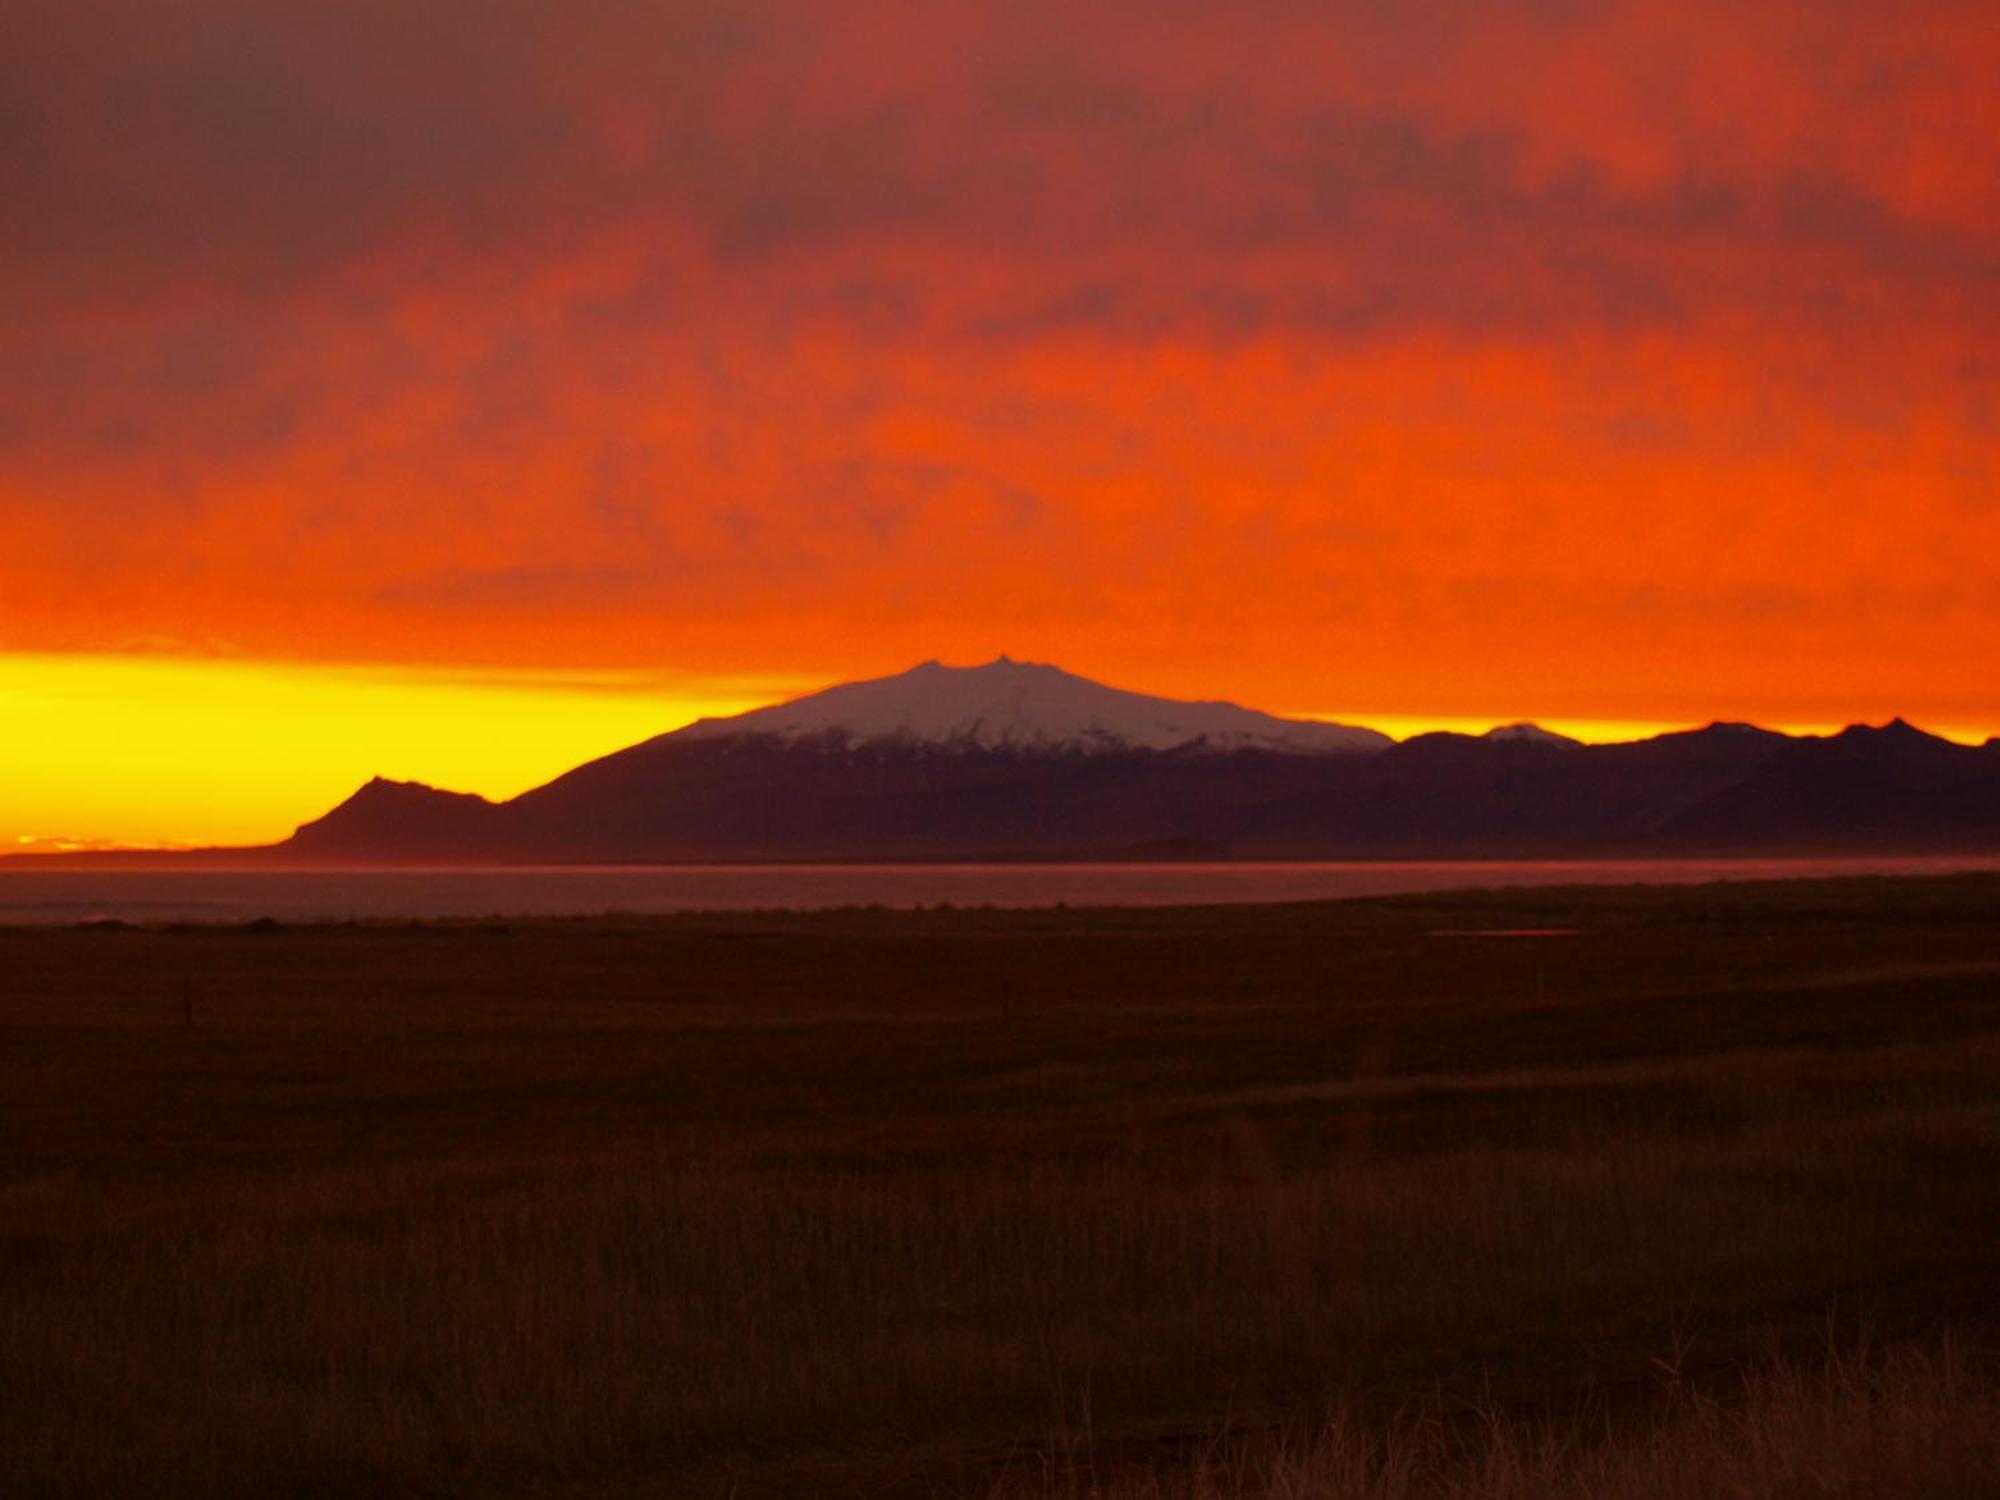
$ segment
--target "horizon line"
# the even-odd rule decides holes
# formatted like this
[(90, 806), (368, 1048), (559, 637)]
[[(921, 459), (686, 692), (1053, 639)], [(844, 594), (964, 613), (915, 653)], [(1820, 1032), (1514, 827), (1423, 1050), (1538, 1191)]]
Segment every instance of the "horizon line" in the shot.
[[(374, 774), (507, 800), (587, 761), (710, 718), (726, 718), (872, 677), (619, 668), (496, 667), (489, 664), (341, 661), (136, 651), (0, 651), (0, 702), (35, 732), (14, 738), (11, 774), (0, 788), (0, 852), (19, 853), (63, 848), (136, 852), (258, 844), (284, 838), (311, 811), (332, 805)], [(1794, 737), (1836, 734), (1848, 724), (1826, 717), (1729, 713), (1712, 717), (1384, 711), (1287, 707), (1261, 710), (1287, 719), (1371, 728), (1400, 743), (1430, 732), (1475, 734), (1525, 721), (1595, 746), (1629, 743), (1724, 722), (1747, 722)], [(1946, 741), (1976, 749), (1997, 737), (1948, 711), (1922, 717), (1898, 714)], [(1305, 694), (1285, 694), (1275, 700), (1296, 705)]]

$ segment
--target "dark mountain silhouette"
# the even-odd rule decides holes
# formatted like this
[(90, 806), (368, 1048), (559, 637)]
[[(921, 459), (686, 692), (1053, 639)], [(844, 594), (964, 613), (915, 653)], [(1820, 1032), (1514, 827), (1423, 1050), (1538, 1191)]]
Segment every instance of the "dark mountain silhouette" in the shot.
[(2000, 757), (1991, 745), (1975, 750), (1941, 740), (1897, 719), (1882, 727), (1853, 726), (1829, 738), (1788, 740), (1749, 775), (1687, 809), (1659, 830), (1663, 841), (1705, 845), (1727, 839), (1807, 850), (1912, 846), (1930, 849), (2000, 848)]
[[(482, 842), (498, 828), (498, 806), (482, 797), (439, 790), (420, 783), (392, 781), (378, 776), (322, 817), (301, 826), (284, 846), (330, 859), (368, 859), (377, 857), (385, 840), (413, 851), (427, 849), (463, 851), (467, 856), (483, 853)], [(504, 852), (504, 845), (495, 839), (491, 853), (497, 856)]]
[(378, 778), (265, 856), (307, 863), (1227, 857), (1240, 858), (1468, 858), (2000, 850), (2000, 742), (1961, 747), (1897, 721), (1822, 738), (1792, 737), (1734, 722), (1617, 745), (1586, 745), (1524, 725), (1481, 736), (1428, 733), (1398, 744), (1370, 731), (1285, 720), (1224, 704), (1188, 704), (1118, 692), (1044, 666), (1002, 660), (980, 668), (923, 667), (731, 719), (706, 721), (591, 762), (504, 804)]

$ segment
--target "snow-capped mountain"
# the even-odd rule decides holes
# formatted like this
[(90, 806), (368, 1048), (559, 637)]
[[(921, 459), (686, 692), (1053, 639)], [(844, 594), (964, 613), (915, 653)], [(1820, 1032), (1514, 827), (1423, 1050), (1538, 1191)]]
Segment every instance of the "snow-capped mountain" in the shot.
[(1531, 721), (1497, 726), (1480, 737), (1489, 741), (1505, 743), (1530, 743), (1564, 747), (1579, 747), (1581, 742), (1573, 738), (1546, 729)]
[(1388, 749), (1394, 741), (1373, 730), (1337, 724), (1285, 719), (1225, 702), (1187, 702), (1119, 690), (1040, 663), (1018, 662), (1004, 656), (978, 667), (951, 667), (932, 660), (895, 676), (842, 685), (798, 699), (727, 718), (702, 720), (654, 743), (755, 735), (791, 742), (830, 742), (843, 745), (885, 744), (1024, 753), (1193, 750), (1216, 752), (1261, 750), (1300, 754), (1370, 754)]
[(1183, 702), (1114, 689), (1047, 666), (1004, 659), (961, 669), (934, 663), (656, 737), (584, 764), (502, 803), (377, 779), (264, 855), (304, 863), (564, 863), (792, 860), (1539, 858), (1717, 853), (1986, 852), (2000, 848), (2000, 745), (1976, 749), (1929, 736), (1901, 722), (1809, 738), (1725, 723), (1624, 744), (1581, 745), (1530, 725), (1506, 725), (1483, 736), (1432, 732), (1396, 744), (1372, 730), (1284, 719), (1221, 702)]

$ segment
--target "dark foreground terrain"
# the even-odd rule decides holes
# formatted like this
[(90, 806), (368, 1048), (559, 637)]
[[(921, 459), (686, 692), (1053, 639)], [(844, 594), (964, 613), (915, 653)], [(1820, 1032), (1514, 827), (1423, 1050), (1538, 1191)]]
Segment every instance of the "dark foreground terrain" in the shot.
[(1295, 1496), (1987, 1495), (2000, 1468), (2000, 877), (1498, 894), (1291, 907), (1131, 912), (961, 912), (280, 928), (0, 930), (0, 1491), (10, 1496), (857, 1494)]

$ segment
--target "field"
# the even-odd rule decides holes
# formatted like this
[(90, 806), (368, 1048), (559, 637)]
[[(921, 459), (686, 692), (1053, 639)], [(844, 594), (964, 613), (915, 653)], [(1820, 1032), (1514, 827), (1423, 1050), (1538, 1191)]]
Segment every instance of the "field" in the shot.
[(0, 1492), (9, 1496), (764, 1495), (1448, 1496), (1987, 1495), (2000, 1477), (2000, 877), (1478, 894), (1283, 907), (1119, 912), (943, 911), (315, 927), (0, 929)]

